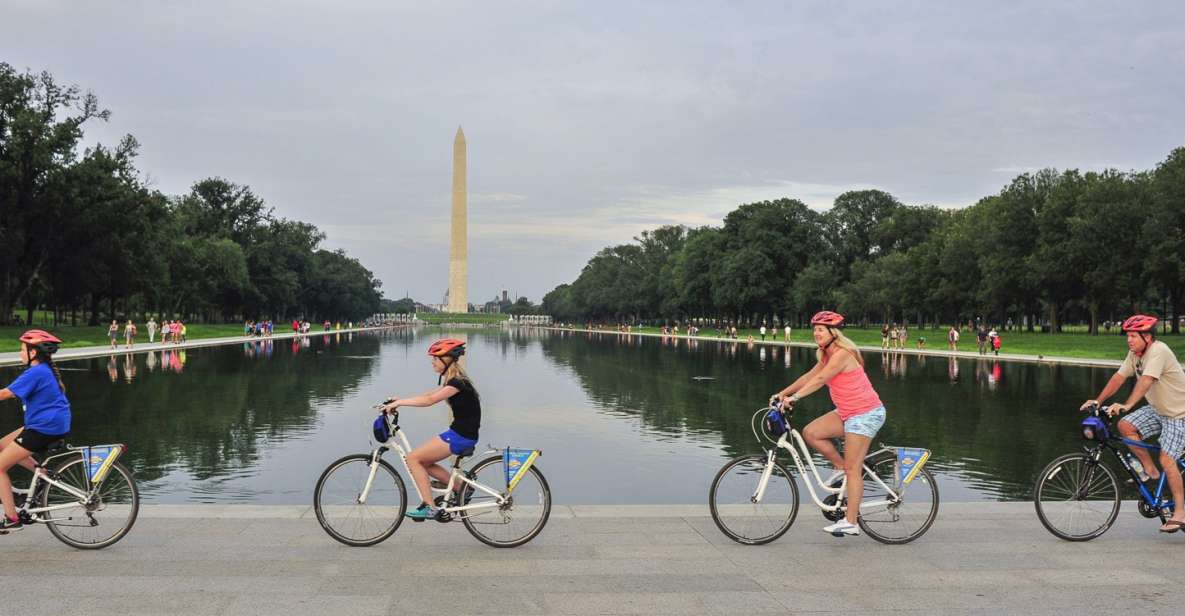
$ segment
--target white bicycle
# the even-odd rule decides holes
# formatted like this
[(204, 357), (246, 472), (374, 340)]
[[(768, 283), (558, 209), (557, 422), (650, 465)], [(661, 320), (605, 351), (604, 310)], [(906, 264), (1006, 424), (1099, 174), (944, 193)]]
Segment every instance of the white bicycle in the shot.
[[(440, 508), (435, 520), (443, 523), (459, 519), (475, 538), (492, 547), (514, 547), (527, 543), (541, 532), (550, 516), (551, 494), (547, 481), (535, 462), (542, 451), (507, 448), (503, 450), (491, 449), (484, 453), (496, 454), (483, 459), (466, 471), (461, 461), (475, 454), (472, 447), (455, 457), (447, 486), (432, 481), (432, 498), (425, 498), (417, 493), (422, 501), (432, 501)], [(314, 502), (316, 516), (323, 529), (334, 539), (351, 546), (371, 546), (388, 539), (400, 526), (407, 508), (407, 491), (403, 480), (390, 463), (382, 459), (383, 453), (395, 449), (410, 477), (406, 456), (412, 450), (409, 441), (399, 426), (397, 411), (385, 412), (376, 419), (373, 431), (378, 446), (369, 453), (348, 455), (330, 464), (316, 483)]]
[(71, 447), (62, 440), (50, 445), (43, 460), (36, 463), (29, 486), (25, 489), (13, 488), (20, 519), (24, 525), (43, 523), (57, 539), (70, 546), (81, 549), (100, 549), (116, 543), (129, 532), (138, 515), (139, 497), (137, 485), (131, 471), (117, 460), (126, 448), (122, 444), (81, 447)]
[[(821, 478), (804, 440), (790, 422), (793, 409), (784, 412), (777, 404), (758, 410), (753, 417), (753, 432), (760, 442), (766, 440), (775, 444), (765, 454), (740, 456), (726, 463), (713, 480), (709, 495), (711, 515), (719, 529), (728, 537), (742, 544), (757, 545), (774, 541), (788, 531), (795, 520), (799, 505), (799, 491), (795, 478), (777, 459), (779, 448), (789, 451), (811, 497), (827, 520), (837, 521), (846, 515), (846, 477), (833, 479), (830, 484)], [(937, 483), (929, 470), (923, 467), (930, 455), (929, 450), (903, 447), (884, 447), (865, 456), (865, 487), (858, 523), (863, 532), (885, 544), (903, 544), (918, 538), (928, 530), (936, 518), (939, 502)], [(805, 471), (804, 460), (811, 472)]]

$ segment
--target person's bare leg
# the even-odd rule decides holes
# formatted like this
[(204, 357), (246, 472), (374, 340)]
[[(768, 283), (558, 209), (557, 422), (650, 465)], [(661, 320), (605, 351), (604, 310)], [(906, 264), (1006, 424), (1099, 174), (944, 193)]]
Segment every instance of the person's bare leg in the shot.
[(847, 521), (852, 524), (857, 524), (859, 516), (859, 508), (863, 493), (863, 462), (871, 443), (871, 438), (853, 433), (845, 433), (844, 469), (847, 477), (848, 502), (846, 516)]
[(16, 443), (11, 443), (0, 452), (0, 502), (3, 506), (4, 514), (10, 518), (16, 518), (17, 514), (11, 480), (8, 474), (8, 469), (30, 456), (30, 452)]
[(408, 466), (422, 502), (432, 503), (432, 494), (430, 486), (428, 467), (439, 466), (435, 463), (446, 458), (450, 455), (449, 445), (438, 437), (434, 437), (408, 454), (407, 458)]
[[(1150, 454), (1148, 449), (1133, 445), (1127, 445), (1128, 449), (1135, 455), (1142, 465), (1145, 471), (1151, 479), (1159, 479), (1160, 473)], [(1128, 439), (1142, 441), (1143, 437), (1135, 426), (1131, 423), (1122, 419), (1117, 425), (1121, 436)]]
[[(1162, 452), (1159, 457), (1174, 503), (1174, 511), (1170, 520), (1178, 522), (1185, 522), (1185, 484), (1175, 459)], [(1167, 531), (1169, 527), (1161, 527)]]
[(833, 411), (819, 417), (807, 425), (803, 431), (803, 438), (812, 449), (823, 455), (834, 468), (838, 470), (843, 468), (843, 458), (838, 452), (831, 439), (840, 438), (844, 435), (843, 423), (837, 412)]

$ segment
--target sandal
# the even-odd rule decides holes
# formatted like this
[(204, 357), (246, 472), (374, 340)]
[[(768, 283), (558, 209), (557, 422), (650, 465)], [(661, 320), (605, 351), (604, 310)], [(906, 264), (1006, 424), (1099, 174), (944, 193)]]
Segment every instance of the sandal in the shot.
[(1185, 521), (1174, 520), (1170, 519), (1165, 522), (1163, 526), (1159, 530), (1163, 533), (1173, 533), (1185, 527)]

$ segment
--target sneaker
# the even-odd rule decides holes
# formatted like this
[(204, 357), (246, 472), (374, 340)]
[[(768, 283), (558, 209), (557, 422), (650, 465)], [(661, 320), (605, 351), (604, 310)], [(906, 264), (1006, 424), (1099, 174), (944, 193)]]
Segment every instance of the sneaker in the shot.
[(415, 521), (419, 522), (436, 517), (436, 509), (427, 503), (422, 503), (418, 508), (405, 513), (405, 516)]
[(834, 536), (841, 537), (846, 535), (851, 536), (855, 536), (860, 534), (860, 530), (859, 526), (851, 523), (844, 518), (833, 524), (824, 528), (823, 531), (831, 534)]
[(0, 534), (5, 534), (22, 529), (23, 525), (19, 517), (16, 519), (9, 518), (6, 516), (2, 516), (3, 520), (0, 520)]

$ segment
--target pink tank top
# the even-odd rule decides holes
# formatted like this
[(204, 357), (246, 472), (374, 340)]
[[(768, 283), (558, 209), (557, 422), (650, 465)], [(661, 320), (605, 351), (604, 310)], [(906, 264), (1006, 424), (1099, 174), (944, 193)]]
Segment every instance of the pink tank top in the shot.
[(883, 405), (863, 369), (839, 373), (826, 382), (832, 400), (842, 421), (852, 417), (863, 414)]

